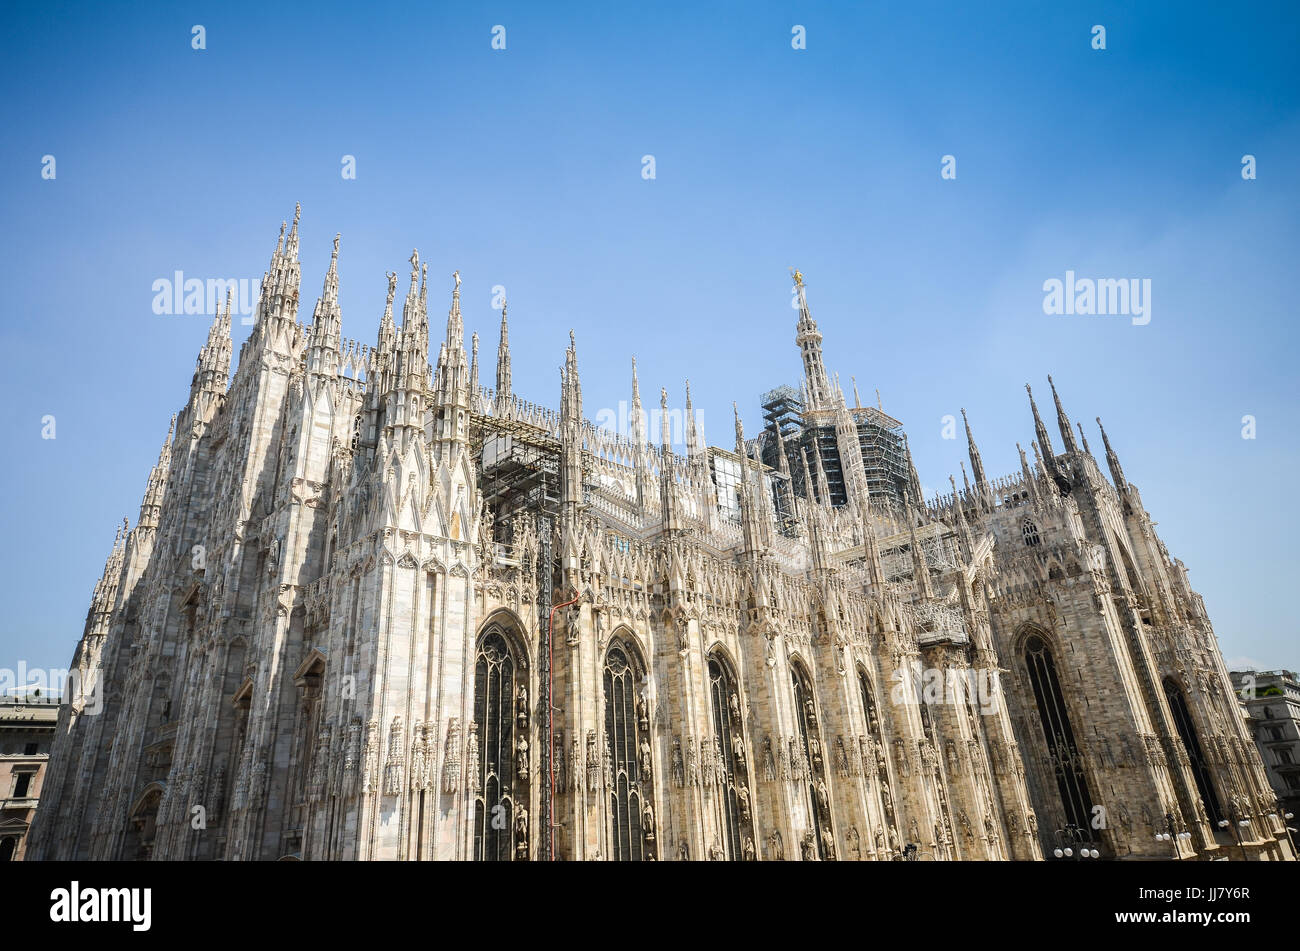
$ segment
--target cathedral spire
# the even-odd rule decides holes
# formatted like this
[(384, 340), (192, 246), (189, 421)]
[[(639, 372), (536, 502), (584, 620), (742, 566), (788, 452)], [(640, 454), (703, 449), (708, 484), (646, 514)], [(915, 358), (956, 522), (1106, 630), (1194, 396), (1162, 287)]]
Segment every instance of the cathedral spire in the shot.
[[(806, 510), (807, 535), (813, 569), (819, 571), (827, 567), (828, 563), (824, 525), (822, 520), (826, 503), (819, 504), (815, 501), (810, 487), (806, 495), (810, 504)], [(805, 485), (811, 487), (811, 478), (809, 474), (808, 451), (806, 446), (801, 449), (801, 458), (805, 481)], [(817, 469), (819, 476), (818, 485), (819, 491), (824, 483), (824, 475), (821, 470), (819, 457), (814, 446), (814, 458), (817, 462)]]
[(819, 444), (815, 438), (812, 443), (817, 493), (817, 501), (829, 508), (833, 503), (827, 477), (823, 466)]
[(923, 551), (918, 539), (917, 528), (918, 515), (914, 507), (910, 493), (905, 493), (905, 508), (908, 521), (910, 534), (910, 544), (918, 596), (923, 599), (932, 599), (934, 595), (929, 569), (925, 559)]
[(176, 416), (172, 415), (167, 436), (160, 450), (158, 459), (150, 474), (140, 510), (137, 527), (150, 530), (158, 528), (170, 468), (173, 438), (175, 430)]
[(849, 410), (837, 376), (836, 377), (836, 406), (835, 427), (836, 441), (847, 504), (868, 504), (869, 492), (857, 424)]
[(1099, 417), (1097, 417), (1096, 422), (1102, 434), (1108, 466), (1111, 472), (1115, 487), (1122, 493), (1127, 490), (1128, 484), (1117, 455), (1113, 449)]
[(987, 480), (980, 455), (965, 409), (961, 408), (968, 444), (968, 448), (973, 474), (977, 488), (983, 489)]
[(668, 410), (668, 400), (666, 388), (661, 388), (661, 466), (660, 470), (661, 516), (664, 531), (671, 534), (680, 528), (678, 521), (674, 485), (674, 464), (671, 446), (671, 431)]
[(502, 313), (497, 360), (496, 383), (496, 412), (499, 417), (505, 417), (509, 410), (511, 398), (511, 366), (508, 335), (507, 304), (503, 298), (502, 305)]
[(806, 290), (801, 271), (793, 270), (794, 287), (800, 316), (797, 325), (796, 344), (800, 347), (804, 368), (806, 396), (805, 407), (811, 412), (827, 408), (830, 397), (830, 387), (823, 361), (821, 349), (822, 336), (811, 316), (806, 297)]
[(1091, 455), (1090, 448), (1084, 431), (1081, 423), (1076, 423), (1084, 453)]
[(645, 416), (640, 398), (636, 359), (633, 355), (632, 360), (632, 396), (631, 411), (629, 419), (629, 436), (634, 448), (638, 447), (646, 441), (645, 422)]
[(582, 431), (583, 424), (582, 401), (574, 332), (569, 330), (570, 343), (561, 372), (562, 385), (559, 434), (560, 440), (561, 552), (566, 582), (576, 589), (578, 580), (578, 526), (579, 510), (583, 502)]
[[(404, 332), (415, 325), (419, 319), (419, 289), (418, 284), (420, 273), (420, 263), (417, 249), (414, 249), (409, 260), (411, 264), (410, 283), (403, 309), (402, 324)], [(453, 307), (458, 311), (458, 293), (454, 297)]]
[(388, 280), (388, 286), (385, 310), (381, 320), (381, 328), (385, 325), (395, 329), (393, 317), (393, 303), (395, 298), (396, 280), (396, 272), (386, 272), (386, 276)]
[(665, 388), (661, 388), (661, 447), (666, 466), (671, 454), (671, 431), (667, 392)]
[(295, 212), (292, 225), (285, 246), (285, 252), (287, 256), (296, 259), (298, 254), (299, 246), (299, 228), (301, 213), (301, 202), (295, 204)]
[(811, 504), (816, 504), (816, 498), (814, 492), (814, 485), (808, 461), (808, 454), (807, 447), (805, 446), (800, 448), (799, 454), (803, 472), (803, 484), (805, 488), (805, 499)]
[[(1026, 388), (1029, 398), (1034, 419), (1037, 442), (1046, 456), (1054, 459), (1054, 453), (1049, 433), (1044, 425), (1033, 397), (1030, 385), (1026, 383)], [(1047, 475), (1045, 469), (1043, 474)]]
[(330, 264), (325, 278), (322, 296), (327, 302), (336, 303), (338, 298), (338, 274), (337, 270), (341, 233), (336, 233), (333, 243)]
[(1048, 468), (1040, 449), (1038, 442), (1035, 440), (1030, 442), (1034, 453), (1036, 465), (1041, 476), (1042, 484), (1046, 486), (1047, 499), (1057, 499), (1057, 485), (1052, 473)]
[(313, 316), (308, 364), (311, 371), (331, 377), (337, 374), (341, 339), (341, 314), (338, 301), (339, 285), (337, 267), (341, 234), (335, 234), (330, 264), (325, 277), (321, 296), (317, 302)]
[(973, 542), (969, 526), (965, 518), (964, 509), (962, 499), (957, 490), (954, 477), (949, 473), (949, 479), (952, 490), (952, 504), (958, 536), (961, 541), (964, 557), (969, 558), (973, 548)]
[[(410, 284), (404, 305), (401, 331), (399, 339), (399, 362), (398, 375), (393, 384), (405, 391), (402, 419), (406, 424), (423, 428), (423, 420), (419, 418), (420, 412), (415, 408), (429, 387), (429, 329), (426, 310), (421, 300), (418, 284), (421, 272), (418, 251), (413, 249), (410, 259), (411, 267)], [(454, 361), (459, 355), (459, 367), (464, 369), (465, 361), (462, 343), (463, 337), (457, 336), (455, 350), (448, 341), (449, 357)], [(460, 387), (467, 387), (466, 376), (458, 375), (452, 381)], [(458, 302), (452, 304), (459, 322)], [(459, 399), (458, 403), (468, 406), (468, 399)]]
[(782, 509), (786, 518), (793, 519), (796, 509), (794, 498), (793, 483), (789, 466), (784, 438), (778, 420), (773, 420), (772, 424), (776, 442), (775, 447), (777, 459), (777, 470), (784, 478), (777, 480)]
[(471, 399), (475, 398), (478, 392), (479, 384), (479, 363), (478, 361), (479, 337), (476, 331), (471, 336), (472, 351), (470, 375), (470, 387)]
[(647, 418), (640, 397), (636, 361), (634, 356), (632, 362), (632, 402), (629, 421), (629, 438), (632, 445), (633, 461), (636, 473), (637, 499), (639, 505), (648, 504), (650, 489), (649, 462), (647, 454), (648, 435), (646, 430)]
[(924, 506), (924, 496), (916, 467), (910, 449), (910, 444), (904, 436), (904, 443), (909, 475), (909, 491), (915, 503), (919, 506)]
[(1016, 444), (1022, 468), (1022, 476), (1027, 490), (1033, 500), (1037, 502), (1039, 497), (1037, 480), (1033, 476), (1027, 460), (1026, 453), (1018, 442)]
[(868, 583), (880, 590), (884, 584), (884, 572), (879, 547), (871, 517), (871, 511), (869, 505), (860, 507), (860, 516), (863, 539), (864, 563)]
[(286, 239), (285, 225), (282, 221), (279, 239), (268, 270), (264, 276), (258, 305), (259, 319), (257, 323), (259, 327), (269, 319), (295, 322), (297, 314), (300, 279), (300, 266), (298, 258), (301, 205), (297, 204), (292, 229)]
[(1049, 373), (1048, 379), (1052, 392), (1058, 419), (1058, 427), (1061, 433), (1066, 452), (1074, 453), (1078, 451), (1074, 436), (1073, 428), (1063, 406)]
[(449, 310), (446, 337), (449, 348), (460, 348), (463, 352), (464, 328), (460, 304), (460, 291), (461, 279), (458, 270), (453, 273), (454, 285), (451, 305)]
[(233, 291), (228, 288), (224, 311), (217, 316), (210, 327), (207, 342), (198, 355), (191, 391), (191, 406), (198, 392), (224, 393), (227, 388), (233, 347), (231, 337), (231, 316)]
[(699, 455), (701, 450), (691, 396), (689, 380), (685, 380), (685, 411), (686, 415), (685, 426), (686, 443), (688, 458), (694, 459)]
[(778, 471), (787, 476), (790, 475), (785, 443), (783, 434), (778, 420), (773, 420), (772, 426), (775, 434), (776, 445), (777, 467)]

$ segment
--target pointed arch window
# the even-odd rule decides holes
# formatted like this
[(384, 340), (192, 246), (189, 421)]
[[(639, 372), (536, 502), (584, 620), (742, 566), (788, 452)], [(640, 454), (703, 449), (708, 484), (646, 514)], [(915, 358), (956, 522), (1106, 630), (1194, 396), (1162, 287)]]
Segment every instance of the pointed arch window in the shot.
[(1165, 693), (1176, 727), (1189, 758), (1191, 769), (1210, 821), (1216, 825), (1223, 817), (1221, 807), (1202, 748), (1199, 742), (1194, 723), (1183, 692), (1173, 678), (1166, 677), (1163, 684)]
[(802, 667), (796, 663), (791, 666), (791, 680), (795, 703), (795, 718), (799, 731), (799, 739), (808, 767), (803, 776), (812, 827), (809, 831), (815, 840), (817, 854), (823, 861), (834, 856), (828, 855), (827, 840), (831, 835), (831, 823), (820, 733), (811, 683)]
[(1030, 547), (1038, 546), (1041, 542), (1037, 525), (1030, 519), (1026, 517), (1022, 522), (1021, 530), (1023, 539), (1026, 545)]
[(880, 739), (880, 726), (872, 689), (870, 682), (865, 671), (858, 669), (858, 678), (863, 708), (869, 735), (876, 739)]
[(637, 691), (644, 670), (635, 651), (628, 645), (616, 642), (607, 651), (604, 669), (605, 721), (605, 751), (609, 802), (608, 819), (610, 858), (617, 861), (638, 861), (654, 857), (656, 833), (653, 793), (650, 728), (646, 702)]
[(499, 625), (492, 625), (480, 638), (476, 657), (473, 731), (477, 734), (469, 745), (478, 747), (477, 765), (471, 760), (469, 766), (477, 768), (477, 775), (470, 778), (475, 792), (473, 824), (474, 834), (474, 859), (481, 861), (509, 861), (515, 857), (514, 839), (519, 806), (523, 804), (526, 773), (522, 779), (516, 767), (518, 739), (513, 718), (516, 683), (522, 665), (511, 641)]
[(727, 661), (716, 652), (709, 656), (708, 666), (713, 723), (725, 771), (725, 780), (715, 785), (720, 817), (725, 836), (724, 848), (727, 860), (743, 859), (745, 838), (750, 835), (752, 805), (743, 733), (743, 722), (735, 678)]
[(1025, 661), (1065, 814), (1065, 821), (1081, 829), (1090, 841), (1097, 841), (1091, 820), (1092, 797), (1089, 791), (1051, 653), (1045, 641), (1036, 634), (1026, 640)]

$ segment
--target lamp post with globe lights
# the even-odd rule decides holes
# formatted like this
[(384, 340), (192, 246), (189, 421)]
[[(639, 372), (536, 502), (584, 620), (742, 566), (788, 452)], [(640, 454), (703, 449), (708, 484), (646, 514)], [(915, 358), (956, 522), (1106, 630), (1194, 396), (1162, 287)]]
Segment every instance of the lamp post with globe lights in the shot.
[(1095, 859), (1100, 858), (1100, 852), (1092, 846), (1091, 838), (1087, 830), (1073, 823), (1068, 823), (1061, 829), (1056, 829), (1057, 844), (1052, 853), (1056, 859)]
[(1172, 812), (1167, 812), (1161, 823), (1155, 827), (1154, 837), (1157, 842), (1172, 842), (1175, 858), (1181, 858), (1181, 845), (1191, 839), (1191, 833), (1184, 829), (1178, 829), (1181, 824), (1180, 819), (1176, 819)]
[(1250, 829), (1250, 820), (1242, 815), (1239, 805), (1234, 799), (1229, 805), (1229, 816), (1219, 820), (1218, 827), (1225, 829), (1231, 827), (1234, 837), (1242, 856), (1242, 860), (1246, 861), (1246, 855), (1242, 838), (1241, 831)]

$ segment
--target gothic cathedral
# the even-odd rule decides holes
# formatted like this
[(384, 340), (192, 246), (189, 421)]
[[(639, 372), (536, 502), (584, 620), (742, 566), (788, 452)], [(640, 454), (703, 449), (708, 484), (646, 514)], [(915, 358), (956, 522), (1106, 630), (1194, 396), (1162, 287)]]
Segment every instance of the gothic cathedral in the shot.
[[(577, 348), (570, 334), (556, 411), (513, 394), (506, 308), (502, 307), (495, 387), (480, 385), (477, 334), (466, 352), (458, 275), (435, 364), (430, 365), (426, 267), (414, 253), (399, 327), (394, 273), (373, 347), (341, 337), (337, 240), (311, 320), (299, 323), (299, 216), (281, 233), (233, 379), (230, 302), (216, 319), (147, 485), (136, 526), (123, 524), (93, 595), (30, 844), (31, 858), (209, 860), (1038, 860), (1067, 847), (1104, 858), (1292, 858), (1276, 799), (1247, 731), (1202, 601), (1162, 541), (1103, 430), (1105, 471), (1053, 391), (1060, 450), (1029, 394), (1035, 434), (1016, 474), (989, 478), (967, 423), (971, 472), (949, 493), (925, 500), (899, 425), (828, 376), (800, 273), (794, 274), (803, 383), (749, 440), (736, 414), (734, 447), (705, 446), (689, 398), (676, 414), (661, 391), (656, 434), (634, 376), (629, 431), (615, 434), (584, 419)], [(672, 451), (671, 419), (684, 420), (684, 456)]]

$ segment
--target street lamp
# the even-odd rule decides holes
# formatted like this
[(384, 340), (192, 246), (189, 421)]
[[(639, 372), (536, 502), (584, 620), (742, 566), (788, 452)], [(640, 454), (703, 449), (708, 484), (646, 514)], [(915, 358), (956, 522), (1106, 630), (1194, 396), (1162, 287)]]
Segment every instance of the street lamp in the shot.
[(1229, 818), (1219, 819), (1218, 826), (1225, 829), (1231, 826), (1234, 837), (1242, 856), (1242, 860), (1246, 862), (1246, 855), (1241, 834), (1241, 830), (1250, 828), (1250, 820), (1244, 817), (1236, 801), (1231, 801), (1229, 805)]
[(1056, 830), (1057, 844), (1052, 853), (1055, 858), (1060, 859), (1074, 858), (1076, 854), (1075, 846), (1079, 846), (1076, 853), (1079, 859), (1095, 859), (1100, 858), (1100, 852), (1091, 846), (1091, 838), (1087, 830), (1075, 824), (1071, 823), (1062, 828)]
[(1163, 825), (1156, 828), (1154, 837), (1157, 842), (1172, 842), (1173, 844), (1175, 858), (1181, 858), (1180, 845), (1191, 839), (1191, 833), (1185, 830), (1179, 831), (1177, 827), (1179, 823), (1171, 812), (1167, 812), (1163, 819)]

